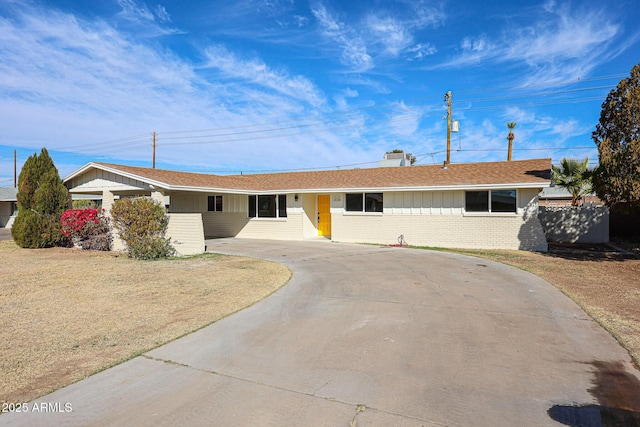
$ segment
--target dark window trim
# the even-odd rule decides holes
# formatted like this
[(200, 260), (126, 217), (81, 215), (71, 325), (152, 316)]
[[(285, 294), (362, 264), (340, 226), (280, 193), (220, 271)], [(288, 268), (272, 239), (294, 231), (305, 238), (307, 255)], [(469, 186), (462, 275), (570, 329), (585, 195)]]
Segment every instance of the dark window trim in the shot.
[[(484, 213), (507, 214), (514, 213), (514, 214), (518, 212), (518, 190), (513, 188), (509, 189), (504, 189), (482, 190), (471, 190), (465, 191), (465, 206), (464, 208), (466, 213)], [(514, 192), (514, 198), (513, 209), (505, 210), (498, 210), (494, 209), (494, 202), (493, 193), (496, 192)], [(467, 195), (470, 193), (486, 193), (487, 210), (469, 210), (467, 205), (468, 205)]]
[[(261, 194), (259, 195), (248, 195), (248, 211), (247, 213), (249, 218), (287, 218), (287, 194)], [(273, 215), (260, 215), (260, 202), (267, 202), (272, 199), (274, 206), (268, 206), (269, 213), (273, 212)]]
[[(362, 213), (383, 213), (384, 205), (384, 192), (364, 192), (362, 193), (346, 193), (345, 202), (345, 212)], [(379, 198), (378, 202), (375, 201)], [(373, 200), (373, 206), (371, 203)]]
[(207, 205), (208, 212), (223, 212), (223, 199), (222, 195), (209, 195), (207, 198)]

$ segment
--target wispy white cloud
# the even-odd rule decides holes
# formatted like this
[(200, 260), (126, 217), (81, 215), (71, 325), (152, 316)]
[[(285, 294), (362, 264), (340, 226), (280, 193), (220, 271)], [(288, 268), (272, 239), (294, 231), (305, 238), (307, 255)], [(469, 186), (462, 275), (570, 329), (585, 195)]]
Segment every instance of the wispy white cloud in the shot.
[(164, 6), (158, 4), (155, 8), (151, 9), (143, 2), (139, 2), (135, 0), (116, 0), (121, 9), (117, 17), (127, 22), (135, 28), (137, 32), (142, 32), (147, 36), (153, 37), (154, 36), (178, 33), (180, 32), (176, 29), (168, 26), (172, 21), (169, 13)]
[(371, 35), (371, 39), (376, 41), (383, 46), (384, 52), (394, 57), (398, 56), (400, 52), (404, 50), (413, 43), (413, 37), (406, 26), (389, 16), (380, 16), (376, 14), (370, 14), (365, 21), (368, 29)]
[(348, 99), (355, 98), (359, 95), (357, 91), (350, 88), (346, 88), (339, 93), (334, 96), (334, 101), (338, 110), (346, 110), (348, 107)]
[(117, 0), (118, 5), (122, 8), (120, 15), (127, 19), (136, 21), (143, 20), (150, 21), (154, 21), (155, 17), (153, 13), (149, 10), (145, 4), (139, 4), (134, 0)]
[(291, 77), (287, 71), (276, 71), (259, 59), (243, 60), (234, 55), (222, 46), (213, 46), (206, 50), (207, 63), (201, 68), (213, 68), (219, 70), (224, 76), (228, 78), (245, 80), (298, 100), (303, 101), (315, 107), (321, 107), (325, 102), (324, 98), (315, 85), (305, 77), (297, 76)]
[(408, 60), (412, 61), (414, 60), (419, 61), (423, 59), (428, 56), (434, 55), (438, 50), (432, 45), (428, 43), (419, 43), (412, 46), (407, 49), (408, 55)]
[(155, 10), (155, 13), (157, 17), (162, 23), (166, 23), (171, 22), (171, 17), (164, 6), (158, 4)]
[(421, 116), (416, 110), (409, 107), (403, 101), (398, 104), (398, 111), (392, 115), (389, 121), (389, 133), (394, 136), (400, 139), (405, 140), (409, 139), (415, 135), (419, 128)]
[(330, 13), (323, 4), (319, 4), (312, 8), (312, 13), (318, 22), (321, 34), (334, 43), (337, 43), (341, 50), (341, 59), (344, 64), (358, 71), (365, 71), (371, 69), (374, 65), (372, 57), (369, 54), (365, 42), (359, 37), (355, 31)]
[(437, 27), (444, 24), (447, 17), (444, 8), (444, 2), (436, 2), (428, 0), (409, 0), (412, 10), (412, 15), (413, 17), (410, 22), (417, 28), (432, 27)]
[(312, 13), (317, 22), (322, 36), (340, 49), (341, 55), (341, 62), (355, 72), (371, 72), (374, 68), (391, 65), (393, 60), (401, 56), (411, 61), (419, 61), (437, 52), (436, 46), (425, 40), (417, 40), (415, 33), (429, 27), (436, 27), (442, 24), (446, 18), (442, 5), (437, 5), (424, 1), (401, 1), (401, 8), (387, 9), (383, 3), (380, 7), (372, 8), (362, 16), (349, 16), (345, 18), (348, 24), (339, 18), (339, 14), (331, 11), (323, 4), (319, 3), (312, 7)]
[(553, 2), (547, 2), (543, 7), (543, 12), (536, 21), (529, 25), (516, 25), (512, 22), (503, 29), (503, 33), (499, 38), (493, 39), (486, 35), (464, 37), (460, 44), (460, 54), (451, 60), (441, 64), (441, 67), (459, 68), (474, 64), (507, 63), (511, 66), (526, 66), (528, 79), (527, 83), (545, 81), (564, 81), (586, 75), (598, 65), (611, 59), (613, 54), (610, 50), (610, 43), (621, 34), (621, 27), (608, 17), (607, 13), (599, 10), (585, 9), (574, 10), (566, 6), (559, 7)]
[[(206, 52), (216, 67), (217, 78), (211, 78), (212, 69), (199, 68), (167, 51), (133, 41), (129, 34), (120, 33), (105, 21), (88, 21), (51, 9), (22, 8), (10, 19), (0, 17), (0, 101), (0, 114), (3, 118), (2, 140), (24, 147), (57, 149), (70, 146), (91, 147), (90, 156), (108, 155), (127, 160), (149, 158), (150, 139), (139, 139), (129, 146), (117, 148), (93, 143), (159, 131), (158, 159), (179, 164), (203, 165), (224, 164), (264, 165), (269, 157), (278, 155), (279, 149), (292, 150), (302, 137), (267, 139), (222, 145), (170, 145), (161, 132), (179, 130), (235, 127), (253, 123), (277, 122), (314, 111), (326, 104), (322, 93), (309, 79), (272, 68), (259, 59), (241, 60), (223, 47), (213, 48)], [(295, 163), (295, 159), (281, 159), (277, 166), (285, 168), (287, 162)], [(336, 153), (343, 150), (335, 146)], [(205, 153), (216, 152), (213, 157)]]

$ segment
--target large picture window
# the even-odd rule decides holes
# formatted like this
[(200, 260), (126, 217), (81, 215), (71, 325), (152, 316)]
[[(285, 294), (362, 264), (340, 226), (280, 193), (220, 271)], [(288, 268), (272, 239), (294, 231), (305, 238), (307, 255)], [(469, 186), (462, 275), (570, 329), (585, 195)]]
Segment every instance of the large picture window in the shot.
[(506, 213), (515, 213), (517, 210), (517, 194), (516, 190), (492, 190), (488, 191), (467, 191), (465, 195), (465, 212), (483, 212)]
[(383, 212), (383, 193), (346, 193), (346, 212)]
[(516, 212), (516, 190), (491, 190), (491, 212), (507, 212), (512, 213)]
[(248, 196), (248, 216), (251, 218), (287, 218), (286, 203), (286, 194), (276, 195), (271, 195), (252, 195)]
[(488, 191), (467, 191), (465, 196), (466, 208), (466, 212), (489, 212), (489, 202)]

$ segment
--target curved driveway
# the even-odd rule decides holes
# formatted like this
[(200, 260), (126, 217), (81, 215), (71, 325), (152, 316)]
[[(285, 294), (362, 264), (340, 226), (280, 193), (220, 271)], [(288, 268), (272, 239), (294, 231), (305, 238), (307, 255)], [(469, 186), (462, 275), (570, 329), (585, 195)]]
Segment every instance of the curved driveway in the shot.
[(445, 253), (397, 248), (333, 243), (326, 241), (284, 242), (239, 239), (208, 240), (208, 251), (263, 258), (284, 263), (295, 273), (289, 284), (268, 298), (210, 326), (38, 400), (42, 402), (72, 403), (74, 412), (1, 416), (2, 423), (94, 425), (200, 425), (347, 426), (351, 425), (461, 426), (559, 425), (546, 414), (553, 405), (592, 404), (597, 367), (610, 362), (637, 379), (628, 355), (616, 341), (555, 287), (526, 272), (481, 259)]

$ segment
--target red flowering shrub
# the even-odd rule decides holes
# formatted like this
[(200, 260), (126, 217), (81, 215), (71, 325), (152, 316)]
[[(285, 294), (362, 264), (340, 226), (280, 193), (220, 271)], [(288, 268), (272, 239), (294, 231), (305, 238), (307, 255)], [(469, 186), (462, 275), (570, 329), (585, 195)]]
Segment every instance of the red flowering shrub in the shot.
[(60, 217), (61, 231), (64, 236), (71, 238), (73, 242), (80, 245), (83, 249), (104, 250), (110, 250), (112, 241), (110, 230), (109, 220), (100, 209), (93, 208), (85, 209), (73, 209), (65, 211)]

